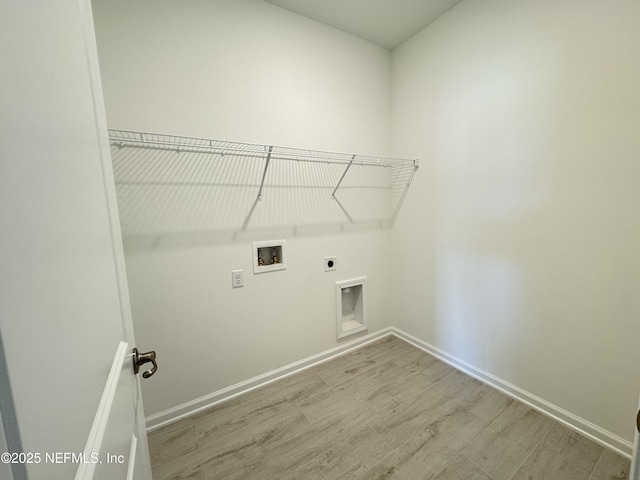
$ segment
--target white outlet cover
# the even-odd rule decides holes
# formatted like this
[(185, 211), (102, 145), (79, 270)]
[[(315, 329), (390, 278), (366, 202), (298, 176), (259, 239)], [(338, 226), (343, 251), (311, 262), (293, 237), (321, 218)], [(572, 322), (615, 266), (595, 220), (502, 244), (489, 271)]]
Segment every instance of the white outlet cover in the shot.
[(324, 271), (335, 271), (337, 268), (337, 257), (335, 256), (331, 256), (329, 257), (324, 257)]
[(232, 287), (235, 288), (239, 288), (244, 286), (243, 271), (244, 270), (232, 270)]

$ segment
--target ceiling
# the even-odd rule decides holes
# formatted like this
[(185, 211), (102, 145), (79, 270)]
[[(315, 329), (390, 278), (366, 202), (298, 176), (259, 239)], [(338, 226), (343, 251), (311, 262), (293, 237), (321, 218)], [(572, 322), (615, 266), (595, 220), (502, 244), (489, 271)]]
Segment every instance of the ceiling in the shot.
[(265, 0), (268, 2), (369, 41), (387, 49), (393, 49), (412, 36), (462, 0)]

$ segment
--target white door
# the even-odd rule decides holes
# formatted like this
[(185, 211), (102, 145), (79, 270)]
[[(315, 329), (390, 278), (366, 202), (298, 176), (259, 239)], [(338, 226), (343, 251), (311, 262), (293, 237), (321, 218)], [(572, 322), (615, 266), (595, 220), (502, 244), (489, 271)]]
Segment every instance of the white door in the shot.
[(631, 480), (640, 480), (640, 402), (639, 405), (636, 420), (636, 425), (635, 438), (631, 468), (631, 472), (630, 477)]
[(0, 0), (0, 414), (5, 438), (0, 439), (3, 477), (24, 480), (151, 478), (138, 375), (134, 377), (131, 351), (135, 347), (107, 135), (90, 0)]

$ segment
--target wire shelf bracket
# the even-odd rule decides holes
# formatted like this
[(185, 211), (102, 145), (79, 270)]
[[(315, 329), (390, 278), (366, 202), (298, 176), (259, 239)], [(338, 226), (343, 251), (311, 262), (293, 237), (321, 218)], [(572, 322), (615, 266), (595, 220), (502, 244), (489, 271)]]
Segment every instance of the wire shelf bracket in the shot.
[(352, 165), (356, 155), (353, 155), (342, 175), (339, 180), (331, 195), (335, 200), (335, 194), (346, 175)]
[(264, 168), (261, 180), (260, 186), (257, 197), (257, 200), (262, 200), (262, 193), (267, 172), (271, 158), (273, 147), (274, 146), (269, 146)]

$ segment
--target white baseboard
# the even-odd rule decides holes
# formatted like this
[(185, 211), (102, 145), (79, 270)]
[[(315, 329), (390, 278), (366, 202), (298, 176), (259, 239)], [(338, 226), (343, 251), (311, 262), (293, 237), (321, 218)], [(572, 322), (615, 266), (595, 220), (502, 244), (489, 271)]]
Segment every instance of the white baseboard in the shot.
[(523, 403), (586, 437), (627, 458), (631, 458), (633, 447), (632, 443), (576, 415), (541, 398), (490, 373), (476, 367), (432, 345), (396, 328), (392, 328), (392, 334), (426, 352), (468, 375), (490, 386)]
[(392, 334), (393, 327), (388, 327), (349, 342), (345, 342), (338, 346), (320, 353), (233, 385), (161, 412), (146, 417), (147, 433), (154, 430), (187, 417), (237, 396), (299, 372), (345, 354), (358, 348)]
[(476, 367), (416, 337), (394, 327), (388, 327), (353, 341), (271, 371), (183, 404), (145, 418), (148, 432), (182, 419), (237, 396), (330, 360), (387, 336), (393, 335), (432, 355), (462, 372), (494, 388), (523, 403), (586, 437), (627, 458), (631, 458), (633, 447), (632, 443), (578, 416), (539, 397), (490, 373)]

